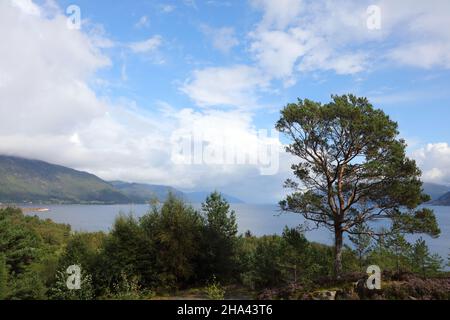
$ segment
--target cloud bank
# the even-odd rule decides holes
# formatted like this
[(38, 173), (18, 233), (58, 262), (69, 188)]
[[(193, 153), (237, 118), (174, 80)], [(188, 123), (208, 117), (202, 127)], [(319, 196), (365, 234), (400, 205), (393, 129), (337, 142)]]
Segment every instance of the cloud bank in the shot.
[[(66, 18), (60, 10), (48, 15), (45, 7), (40, 7), (29, 1), (0, 1), (0, 35), (4, 41), (0, 53), (0, 153), (39, 159), (92, 172), (105, 179), (114, 179), (171, 185), (182, 188), (202, 189), (219, 188), (230, 191), (230, 186), (258, 174), (258, 167), (251, 165), (177, 165), (170, 161), (172, 153), (171, 137), (176, 132), (188, 132), (200, 128), (211, 144), (221, 144), (226, 131), (226, 142), (239, 151), (246, 151), (254, 141), (255, 133), (251, 113), (235, 110), (222, 111), (214, 110), (195, 111), (187, 108), (181, 109), (155, 104), (153, 110), (144, 110), (131, 101), (112, 101), (108, 96), (99, 96), (90, 86), (100, 70), (111, 67), (112, 61), (102, 50), (105, 41), (112, 44), (117, 42), (107, 39), (100, 40), (89, 32), (67, 29)], [(236, 90), (231, 97), (225, 97), (226, 93), (209, 96), (202, 85), (214, 83), (215, 79), (204, 79), (199, 73), (197, 83), (191, 84), (190, 89), (195, 88), (193, 98), (207, 105), (223, 101), (234, 104), (239, 104), (246, 99), (247, 89)], [(140, 54), (154, 50), (162, 44), (158, 36), (129, 45), (131, 51)], [(254, 70), (244, 67), (237, 67), (232, 73), (241, 77), (240, 85), (248, 80)], [(227, 78), (229, 73), (217, 72), (218, 77)], [(246, 194), (257, 202), (252, 189), (253, 196)]]
[[(446, 15), (450, 10), (450, 2), (437, 0), (424, 1), (380, 1), (382, 20), (381, 30), (369, 30), (366, 26), (368, 1), (355, 1), (250, 0), (251, 7), (261, 14), (261, 18), (245, 36), (226, 26), (208, 30), (207, 35), (219, 51), (230, 55), (237, 44), (247, 47), (248, 61), (195, 69), (177, 89), (193, 101), (197, 108), (174, 107), (161, 102), (144, 111), (133, 101), (123, 99), (118, 101), (98, 94), (91, 84), (98, 79), (98, 72), (115, 64), (103, 49), (118, 45), (124, 47), (132, 54), (148, 56), (165, 45), (163, 38), (157, 35), (123, 45), (92, 30), (68, 30), (63, 11), (50, 1), (40, 7), (29, 0), (0, 1), (0, 35), (2, 42), (0, 53), (0, 153), (40, 159), (92, 172), (103, 178), (174, 185), (181, 188), (204, 189), (217, 188), (252, 201), (275, 201), (281, 197), (283, 180), (289, 175), (291, 158), (281, 152), (279, 175), (266, 177), (260, 176), (258, 167), (253, 165), (178, 165), (171, 162), (173, 134), (201, 129), (208, 138), (204, 143), (222, 145), (225, 136), (228, 145), (245, 153), (255, 142), (254, 112), (261, 107), (260, 96), (271, 91), (278, 80), (285, 86), (292, 86), (302, 73), (327, 72), (348, 75), (370, 72), (376, 62), (425, 68), (450, 68), (450, 21)], [(449, 147), (447, 143), (437, 143), (415, 150), (414, 156), (423, 170), (425, 180), (450, 183)], [(176, 8), (164, 8), (165, 13)], [(127, 78), (125, 65), (122, 74)]]

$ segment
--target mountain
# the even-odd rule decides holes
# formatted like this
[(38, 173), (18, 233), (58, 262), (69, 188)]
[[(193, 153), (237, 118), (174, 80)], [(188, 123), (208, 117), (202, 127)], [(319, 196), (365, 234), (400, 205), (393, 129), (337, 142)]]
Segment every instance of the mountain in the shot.
[(145, 203), (155, 197), (161, 201), (165, 201), (164, 200), (171, 191), (175, 196), (183, 197), (184, 194), (180, 191), (172, 187), (168, 186), (147, 184), (135, 183), (131, 183), (120, 181), (111, 181), (110, 184), (116, 189), (129, 198), (131, 202), (140, 203)]
[(57, 165), (51, 164), (37, 160), (32, 160), (9, 156), (0, 156), (0, 202), (29, 202), (74, 203), (126, 203), (130, 201), (124, 194), (116, 190), (113, 186), (94, 175), (84, 172)]
[[(156, 197), (161, 201), (165, 200), (169, 192), (192, 203), (204, 202), (209, 193), (203, 192), (184, 193), (170, 186), (115, 181), (107, 182), (92, 174), (38, 160), (33, 160), (10, 156), (0, 156), (0, 203), (22, 203), (26, 202), (49, 203), (71, 203), (94, 204), (141, 203), (148, 203), (151, 199)], [(231, 203), (243, 203), (240, 199), (224, 194), (224, 198)]]
[(423, 185), (424, 193), (429, 195), (430, 196), (432, 201), (439, 199), (442, 196), (448, 192), (450, 192), (450, 187), (438, 184), (432, 183), (428, 183), (424, 182)]
[[(110, 181), (109, 183), (125, 195), (132, 201), (138, 203), (144, 203), (155, 197), (162, 201), (166, 198), (169, 192), (170, 192), (190, 203), (201, 203), (205, 201), (210, 192), (183, 192), (175, 188), (169, 186), (137, 183), (131, 183), (120, 181)], [(222, 194), (225, 199), (230, 203), (244, 203), (243, 201), (235, 197), (226, 194)]]
[[(184, 194), (184, 199), (189, 202), (194, 203), (200, 203), (204, 202), (207, 197), (210, 193), (211, 192), (190, 192)], [(222, 193), (222, 196), (230, 203), (235, 203), (239, 204), (240, 203), (244, 203), (242, 200), (232, 196), (225, 194)]]
[(447, 192), (447, 193), (443, 195), (437, 199), (431, 202), (430, 204), (440, 206), (450, 206), (450, 192)]

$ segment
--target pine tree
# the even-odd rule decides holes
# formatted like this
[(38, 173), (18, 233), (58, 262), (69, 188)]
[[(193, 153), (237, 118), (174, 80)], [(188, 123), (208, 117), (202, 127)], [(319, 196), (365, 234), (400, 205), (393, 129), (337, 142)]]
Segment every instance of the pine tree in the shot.
[(363, 223), (358, 224), (350, 230), (349, 240), (354, 244), (356, 251), (358, 255), (359, 266), (361, 271), (363, 270), (363, 265), (366, 255), (370, 252), (372, 239), (369, 234), (370, 228)]
[(296, 103), (288, 104), (281, 112), (281, 116), (276, 125), (277, 129), (286, 136), (289, 141), (286, 151), (297, 157), (299, 161), (291, 167), (297, 180), (288, 179), (284, 185), (293, 191), (280, 204), (282, 210), (300, 214), (306, 219), (333, 232), (334, 236), (334, 273), (337, 278), (342, 274), (342, 258), (344, 234), (360, 223), (383, 219), (387, 219), (398, 224), (408, 233), (426, 233), (435, 237), (440, 233), (433, 210), (418, 206), (430, 199), (422, 191), (421, 173), (414, 160), (409, 159), (406, 154), (406, 142), (398, 137), (398, 124), (391, 120), (382, 110), (374, 108), (366, 98), (352, 95), (332, 96), (332, 101), (325, 104), (309, 100), (300, 100)]
[(208, 196), (206, 200), (202, 205), (202, 210), (205, 221), (205, 237), (204, 242), (205, 262), (206, 266), (205, 271), (210, 277), (214, 275), (221, 280), (228, 280), (233, 272), (234, 259), (236, 254), (237, 236), (238, 231), (237, 226), (235, 212), (231, 210), (228, 202), (223, 198), (221, 194), (217, 192), (213, 192)]
[(309, 272), (308, 268), (311, 266), (309, 254), (310, 248), (309, 243), (304, 234), (299, 228), (289, 228), (286, 226), (283, 232), (282, 237), (283, 241), (282, 245), (283, 259), (282, 266), (288, 269), (292, 275), (291, 278), (295, 284), (300, 278), (303, 282), (309, 276)]
[(54, 300), (90, 300), (94, 299), (94, 292), (92, 279), (91, 275), (87, 273), (81, 268), (81, 278), (80, 289), (69, 289), (67, 286), (67, 280), (69, 276), (64, 270), (58, 270), (56, 276), (56, 280), (54, 284), (50, 289), (48, 293), (49, 299)]
[(430, 254), (429, 249), (425, 241), (420, 237), (415, 243), (412, 248), (411, 261), (412, 262), (414, 271), (418, 272), (424, 277), (428, 275), (437, 273), (441, 269), (443, 261), (439, 255), (435, 254)]
[(404, 235), (397, 230), (392, 230), (392, 233), (390, 233), (386, 240), (386, 246), (389, 251), (394, 255), (396, 268), (398, 274), (402, 268), (405, 264), (404, 262), (406, 258), (411, 251), (411, 244), (405, 239)]
[(0, 300), (2, 300), (6, 298), (8, 294), (8, 269), (6, 263), (6, 259), (4, 255), (0, 253)]

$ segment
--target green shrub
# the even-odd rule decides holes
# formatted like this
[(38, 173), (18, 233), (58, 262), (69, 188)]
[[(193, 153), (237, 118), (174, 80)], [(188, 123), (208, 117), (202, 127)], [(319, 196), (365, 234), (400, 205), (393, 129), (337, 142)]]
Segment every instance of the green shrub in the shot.
[(225, 289), (217, 281), (215, 276), (214, 275), (212, 280), (206, 288), (206, 292), (209, 299), (214, 300), (224, 300), (225, 294)]

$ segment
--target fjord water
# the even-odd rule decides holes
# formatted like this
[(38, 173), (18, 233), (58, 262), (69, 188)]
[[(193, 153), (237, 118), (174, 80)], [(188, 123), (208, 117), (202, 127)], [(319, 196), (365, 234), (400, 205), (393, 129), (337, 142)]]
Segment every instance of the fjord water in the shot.
[[(51, 210), (44, 213), (27, 213), (30, 215), (36, 215), (44, 219), (50, 219), (58, 223), (63, 223), (71, 225), (73, 231), (110, 231), (116, 217), (120, 214), (132, 214), (138, 218), (150, 210), (148, 205), (53, 205), (45, 206)], [(281, 234), (285, 226), (295, 227), (304, 222), (303, 218), (299, 214), (285, 213), (280, 213), (276, 205), (231, 204), (231, 207), (236, 213), (240, 233), (250, 230), (255, 235)], [(450, 252), (450, 207), (442, 207), (434, 206), (429, 208), (434, 210), (441, 230), (441, 234), (439, 238), (433, 239), (425, 235), (422, 236), (427, 242), (431, 251), (440, 254), (445, 260)], [(328, 244), (333, 244), (332, 234), (323, 228), (312, 231), (306, 233), (307, 238), (312, 241)], [(193, 207), (199, 209), (201, 204), (193, 204)], [(417, 236), (408, 238), (412, 241), (418, 237)]]

